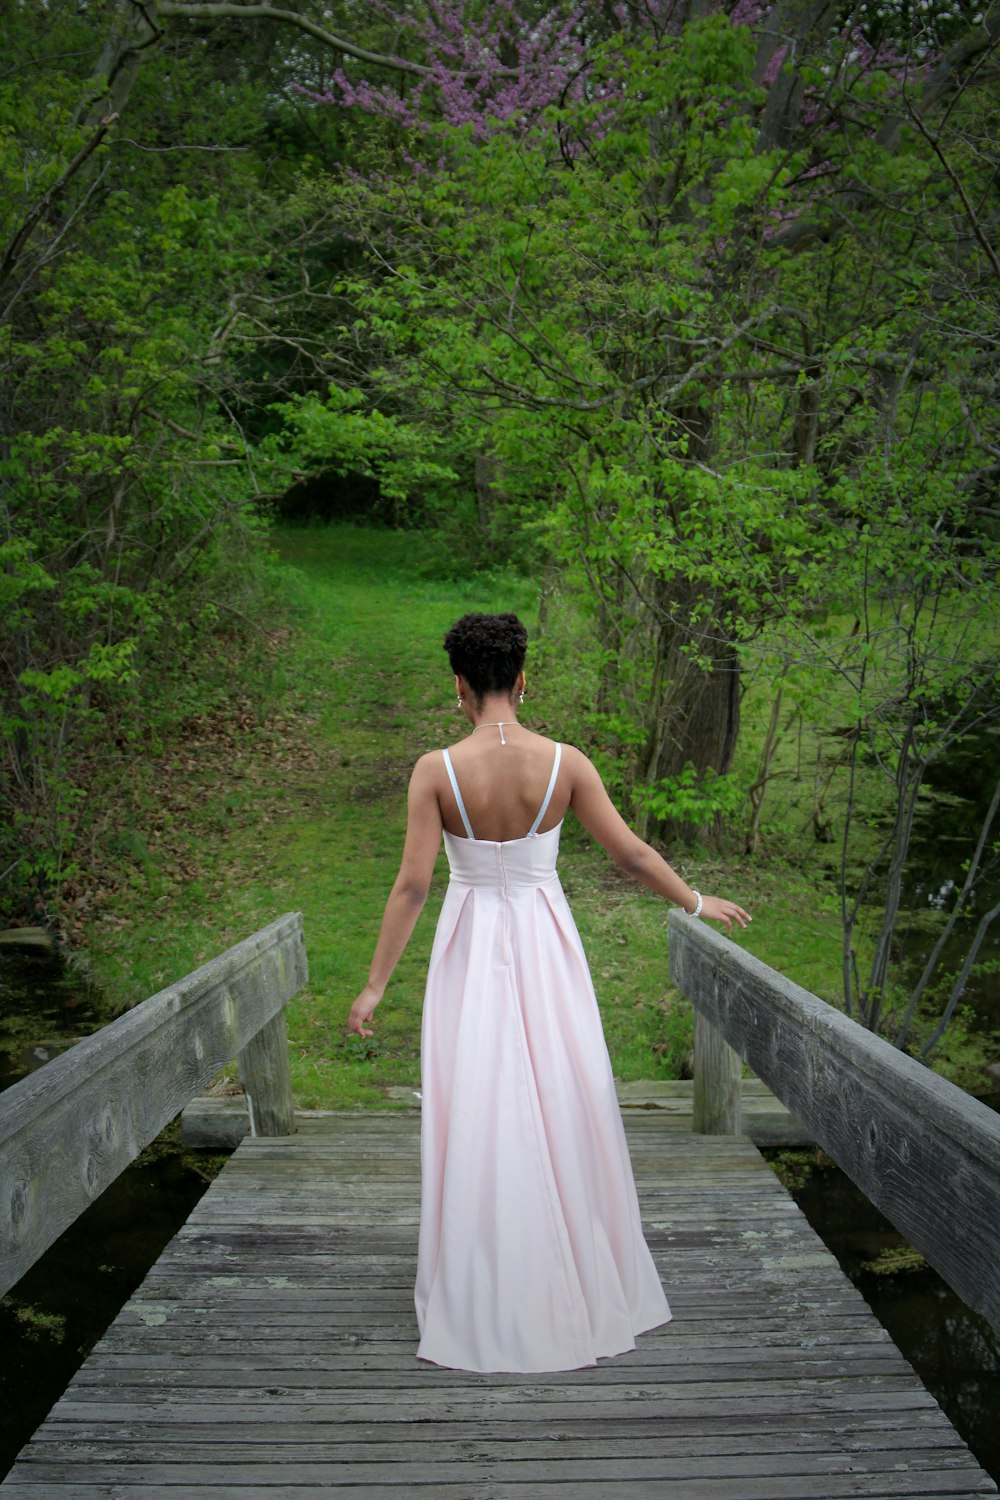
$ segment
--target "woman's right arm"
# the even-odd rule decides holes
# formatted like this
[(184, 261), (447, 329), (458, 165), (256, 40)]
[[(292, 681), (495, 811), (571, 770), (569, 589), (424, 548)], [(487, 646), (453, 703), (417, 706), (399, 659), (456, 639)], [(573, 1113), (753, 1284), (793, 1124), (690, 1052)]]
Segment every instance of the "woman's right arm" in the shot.
[(428, 753), (417, 762), (409, 784), (407, 829), (399, 871), (387, 901), (366, 985), (354, 1001), (349, 1018), (349, 1028), (363, 1038), (374, 1035), (369, 1025), (375, 1009), (382, 999), (387, 984), (408, 942), (426, 899), (441, 839), (442, 826), (435, 787), (434, 758)]
[[(564, 762), (572, 775), (570, 805), (581, 823), (606, 850), (622, 870), (666, 899), (692, 914), (697, 904), (697, 894), (658, 853), (635, 834), (615, 808), (596, 769), (583, 753), (568, 745), (564, 750)], [(728, 931), (734, 920), (743, 928), (751, 919), (743, 908), (729, 900), (703, 895), (701, 916), (724, 923)]]

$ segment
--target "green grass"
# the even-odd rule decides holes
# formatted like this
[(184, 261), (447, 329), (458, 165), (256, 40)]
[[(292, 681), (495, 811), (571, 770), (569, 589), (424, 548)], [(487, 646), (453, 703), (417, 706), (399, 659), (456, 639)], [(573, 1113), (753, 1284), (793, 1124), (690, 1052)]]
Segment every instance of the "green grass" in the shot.
[[(423, 752), (456, 736), (459, 724), (442, 637), (456, 616), (468, 609), (515, 609), (530, 622), (535, 610), (535, 588), (514, 576), (464, 584), (424, 578), (414, 569), (412, 540), (404, 533), (341, 527), (280, 532), (275, 540), (286, 565), (286, 608), (295, 628), (283, 652), (267, 735), (238, 746), (235, 756), (203, 759), (186, 771), (174, 751), (144, 769), (141, 817), (150, 824), (163, 817), (165, 786), (184, 809), (165, 856), (151, 854), (148, 830), (132, 830), (131, 881), (88, 933), (95, 976), (118, 1007), (137, 1002), (287, 910), (303, 911), (310, 968), (309, 988), (288, 1008), (296, 1100), (304, 1107), (384, 1104), (386, 1085), (416, 1085), (423, 978), (446, 876), (442, 855), (425, 914), (382, 1007), (377, 1046), (365, 1050), (345, 1033), (347, 1011), (367, 972), (385, 898), (395, 876), (405, 825), (405, 790), (411, 764)], [(286, 731), (275, 735), (274, 718)]]
[[(340, 527), (278, 531), (287, 629), (272, 656), (264, 697), (268, 711), (219, 722), (137, 768), (139, 792), (125, 868), (131, 873), (88, 933), (95, 976), (118, 1006), (136, 1003), (289, 909), (303, 912), (310, 969), (309, 987), (288, 1007), (293, 1086), (301, 1107), (392, 1106), (386, 1089), (417, 1086), (422, 985), (447, 872), (442, 853), (427, 906), (378, 1012), (377, 1037), (365, 1044), (345, 1031), (349, 1006), (363, 982), (402, 846), (408, 773), (419, 754), (458, 738), (466, 726), (455, 713), (452, 680), (441, 642), (447, 627), (466, 609), (517, 610), (531, 627), (537, 610), (537, 587), (515, 574), (448, 582), (426, 576), (408, 534)], [(589, 956), (615, 1073), (624, 1080), (689, 1076), (691, 1009), (667, 983), (666, 905), (622, 876), (570, 817), (564, 833), (560, 871)], [(812, 872), (776, 856), (726, 865), (709, 849), (680, 849), (669, 856), (687, 878), (702, 889), (736, 898), (754, 912), (753, 926), (736, 939), (763, 960), (828, 1000), (839, 995), (840, 933), (834, 891)], [(573, 677), (564, 664), (552, 687), (531, 672), (524, 720), (559, 734), (560, 697)]]

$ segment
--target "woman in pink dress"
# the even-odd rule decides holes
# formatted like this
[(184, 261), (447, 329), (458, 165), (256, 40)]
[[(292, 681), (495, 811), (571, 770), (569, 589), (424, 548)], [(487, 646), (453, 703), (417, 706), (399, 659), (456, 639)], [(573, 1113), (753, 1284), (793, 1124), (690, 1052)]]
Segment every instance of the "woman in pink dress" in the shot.
[(415, 1299), (422, 1359), (460, 1370), (537, 1372), (579, 1368), (635, 1347), (635, 1335), (670, 1320), (670, 1310), (641, 1229), (638, 1203), (610, 1064), (588, 966), (556, 869), (560, 829), (568, 808), (623, 870), (690, 914), (744, 926), (749, 916), (734, 902), (697, 893), (622, 821), (586, 755), (522, 727), (516, 713), (524, 694), (527, 632), (516, 616), (469, 614), (445, 636), (460, 708), (473, 728), (452, 750), (430, 752), (416, 763), (409, 786), (407, 831), (400, 870), (388, 900), (367, 983), (350, 1011), (351, 1030), (370, 1037), (372, 1017), (424, 904), (443, 833), (451, 874), (429, 965), (422, 1024), (421, 1218)]

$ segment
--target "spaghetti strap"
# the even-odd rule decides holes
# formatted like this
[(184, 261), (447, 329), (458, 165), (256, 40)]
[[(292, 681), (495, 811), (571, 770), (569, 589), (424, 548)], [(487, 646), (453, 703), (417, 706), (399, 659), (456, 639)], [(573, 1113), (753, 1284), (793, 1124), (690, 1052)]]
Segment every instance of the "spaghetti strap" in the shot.
[(444, 748), (442, 752), (446, 768), (455, 797), (459, 813), (467, 835), (469, 839), (475, 841), (475, 836), (468, 818), (448, 749)]
[(561, 744), (556, 741), (555, 753), (551, 775), (544, 798), (538, 813), (526, 837), (534, 837), (546, 813), (555, 787), (559, 769), (561, 756)]

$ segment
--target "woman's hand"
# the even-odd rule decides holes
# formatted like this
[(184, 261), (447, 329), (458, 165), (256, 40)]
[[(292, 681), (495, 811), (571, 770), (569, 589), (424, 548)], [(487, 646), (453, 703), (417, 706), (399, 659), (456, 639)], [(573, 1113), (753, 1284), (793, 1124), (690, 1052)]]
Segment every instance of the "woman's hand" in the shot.
[(352, 1005), (349, 1018), (349, 1027), (351, 1031), (362, 1037), (370, 1037), (375, 1034), (372, 1029), (366, 1029), (365, 1023), (369, 1022), (382, 996), (373, 986), (367, 984)]
[(710, 896), (704, 896), (700, 916), (706, 918), (724, 923), (727, 930), (731, 930), (733, 921), (737, 922), (740, 927), (744, 928), (752, 919), (746, 911), (734, 902)]

